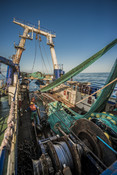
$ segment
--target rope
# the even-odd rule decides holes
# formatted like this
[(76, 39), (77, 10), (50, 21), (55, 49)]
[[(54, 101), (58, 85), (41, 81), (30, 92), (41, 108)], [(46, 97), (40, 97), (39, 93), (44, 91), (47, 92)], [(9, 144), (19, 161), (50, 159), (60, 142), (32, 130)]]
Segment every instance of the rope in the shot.
[[(105, 164), (91, 151), (84, 143), (84, 142), (80, 140), (74, 132), (68, 127), (56, 113), (54, 113), (56, 116), (65, 126), (73, 135), (80, 143), (81, 144), (86, 146), (84, 147), (88, 148), (86, 149), (90, 151), (90, 152), (97, 161), (106, 169), (107, 168)], [(39, 97), (41, 100), (42, 101), (44, 102), (44, 100)], [(52, 110), (51, 107), (50, 110)], [(47, 102), (47, 104), (48, 104), (48, 103)], [(56, 109), (56, 111), (57, 111), (57, 110)]]
[[(11, 105), (8, 118), (7, 122), (7, 126), (4, 131), (6, 131), (4, 133), (4, 137), (1, 144), (0, 150), (3, 150), (4, 146), (5, 147), (8, 149), (10, 149), (11, 143), (12, 143), (11, 138), (12, 137), (14, 133), (14, 128), (13, 130), (14, 126), (14, 121), (13, 121), (15, 117), (14, 115), (15, 103), (15, 98), (17, 93), (18, 83), (18, 79), (17, 81), (14, 95), (13, 100), (11, 103)], [(18, 73), (18, 78), (19, 76), (19, 71)]]
[(117, 155), (117, 151), (116, 151), (103, 140), (98, 136), (96, 137), (105, 145), (112, 151)]
[[(66, 121), (70, 122), (71, 124), (72, 126), (73, 122), (73, 120), (71, 123), (67, 117), (66, 119), (66, 114), (68, 113), (64, 113), (62, 112), (62, 114), (60, 108), (58, 111), (57, 109), (58, 115), (60, 111), (60, 115), (61, 114), (63, 115), (60, 117), (64, 118), (65, 116)], [(49, 101), (48, 100), (50, 99), (48, 99), (47, 98), (48, 97), (55, 101), (57, 101), (55, 99), (51, 97), (46, 94), (43, 94), (43, 97), (47, 95), (46, 99), (47, 99), (48, 102), (49, 104)], [(77, 119), (73, 116), (70, 117), (76, 120)], [(61, 106), (64, 108), (65, 108), (65, 107)], [(68, 109), (68, 110), (69, 110), (70, 109)], [(71, 111), (70, 110), (70, 112), (71, 112)], [(67, 109), (67, 108), (66, 108), (66, 109)]]
[(97, 93), (105, 88), (116, 81), (117, 81), (117, 78), (116, 78), (110, 82), (98, 90), (92, 94), (90, 95), (85, 98), (84, 98), (76, 103), (77, 104), (78, 104), (87, 99), (90, 97), (91, 97)]
[(40, 41), (39, 42), (39, 47), (41, 55), (42, 60), (46, 70), (48, 72), (45, 62), (43, 56), (41, 48)]
[(52, 73), (52, 68), (49, 61), (45, 48), (43, 42), (41, 40), (43, 48), (45, 52), (46, 57), (48, 62), (49, 68), (50, 66), (50, 70)]
[(33, 72), (33, 71), (36, 59), (37, 49), (36, 38), (35, 40), (35, 52), (33, 64), (32, 69), (32, 74)]
[(53, 145), (56, 151), (57, 155), (58, 156), (61, 168), (62, 170), (63, 168), (64, 163), (65, 165), (71, 168), (73, 168), (73, 162), (71, 153), (66, 143), (64, 142), (56, 142), (58, 143), (54, 144)]

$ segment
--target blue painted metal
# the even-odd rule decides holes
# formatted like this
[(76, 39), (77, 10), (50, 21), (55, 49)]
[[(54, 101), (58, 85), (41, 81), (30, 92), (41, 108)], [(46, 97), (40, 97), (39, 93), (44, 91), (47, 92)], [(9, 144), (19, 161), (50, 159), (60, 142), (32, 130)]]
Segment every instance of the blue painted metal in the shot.
[(101, 175), (117, 175), (117, 161), (115, 161), (111, 166), (101, 173)]
[(0, 56), (0, 63), (2, 63), (12, 67), (15, 71), (16, 69), (15, 64), (10, 60), (4, 57)]
[(6, 78), (7, 86), (11, 85), (13, 80), (13, 70), (11, 66), (8, 66), (7, 69), (7, 74)]
[(6, 78), (7, 86), (11, 85), (12, 84), (13, 76), (13, 72), (16, 71), (16, 65), (10, 60), (4, 57), (0, 56), (0, 63), (2, 63), (8, 65), (7, 69), (7, 73)]
[[(1, 150), (0, 157), (0, 175), (3, 175), (4, 168), (6, 163), (5, 160), (5, 158), (6, 160), (8, 156), (7, 153), (8, 153), (7, 148), (6, 150), (5, 148)], [(15, 160), (17, 160), (17, 143), (16, 141), (15, 153), (16, 157), (15, 156)], [(17, 161), (15, 161), (15, 171), (16, 169), (15, 174), (16, 175), (17, 175)], [(15, 93), (14, 94), (13, 101), (15, 101), (15, 99), (17, 88), (17, 84), (16, 86)], [(8, 76), (8, 71), (7, 74)], [(18, 75), (19, 77), (19, 72)], [(18, 124), (18, 122), (16, 123)], [(18, 129), (18, 125), (17, 126)], [(9, 65), (9, 67), (10, 67), (10, 66)], [(17, 82), (18, 84), (18, 81)], [(17, 134), (18, 134), (18, 133), (17, 132)]]
[(56, 78), (57, 80), (60, 76), (60, 71), (59, 70), (61, 69), (54, 69), (55, 80)]
[(57, 79), (61, 77), (62, 74), (63, 76), (65, 72), (61, 69), (54, 69), (55, 80), (56, 79)]
[(112, 151), (116, 154), (117, 154), (117, 151), (116, 151), (103, 140), (98, 136), (97, 137), (102, 143), (103, 141), (103, 145), (104, 144)]
[(5, 158), (5, 154), (6, 150), (4, 148), (1, 152), (0, 157), (0, 175), (4, 174), (3, 173), (4, 165)]
[(42, 154), (45, 154), (46, 152), (45, 148), (42, 142), (41, 141), (40, 139), (38, 142), (41, 148)]

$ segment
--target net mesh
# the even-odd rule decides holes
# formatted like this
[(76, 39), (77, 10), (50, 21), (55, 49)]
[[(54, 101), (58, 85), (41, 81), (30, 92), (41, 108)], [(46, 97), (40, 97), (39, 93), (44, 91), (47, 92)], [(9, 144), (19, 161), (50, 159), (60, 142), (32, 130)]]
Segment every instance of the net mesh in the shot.
[(86, 60), (79, 65), (74, 68), (65, 74), (61, 77), (57, 79), (58, 80), (52, 82), (52, 83), (45, 87), (41, 89), (41, 92), (44, 92), (54, 88), (59, 85), (65, 82), (71, 78), (72, 77), (76, 75), (85, 69), (93, 63), (103, 55), (115, 45), (117, 44), (117, 39), (115, 39), (115, 40), (111, 42), (111, 43), (106, 46), (101, 50)]
[[(112, 93), (116, 83), (116, 80), (115, 82), (111, 84), (104, 89), (103, 89), (101, 93), (98, 97), (96, 101), (91, 107), (89, 111), (84, 115), (82, 115), (78, 114), (70, 109), (65, 105), (59, 102), (53, 102), (48, 104), (48, 122), (49, 122), (51, 127), (54, 131), (55, 132), (60, 134), (58, 130), (56, 129), (57, 125), (61, 125), (59, 126), (67, 133), (69, 133), (69, 128), (73, 125), (75, 121), (81, 118), (84, 118), (89, 119), (89, 117), (91, 118), (95, 118), (97, 117), (108, 126), (112, 128), (116, 133), (117, 131), (117, 116), (112, 116), (109, 120), (108, 116), (109, 114), (106, 115), (107, 117), (103, 117), (104, 115), (100, 113), (98, 113), (105, 109), (104, 108), (111, 94)], [(116, 60), (108, 77), (106, 83), (107, 84), (116, 78), (117, 78), (117, 60)], [(94, 114), (94, 115), (91, 114), (95, 113)]]

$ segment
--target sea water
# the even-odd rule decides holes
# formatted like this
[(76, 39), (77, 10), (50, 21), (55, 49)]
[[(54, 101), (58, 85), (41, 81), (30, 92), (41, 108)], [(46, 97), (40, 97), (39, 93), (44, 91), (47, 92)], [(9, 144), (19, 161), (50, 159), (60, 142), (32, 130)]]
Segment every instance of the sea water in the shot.
[[(104, 86), (107, 79), (109, 75), (109, 73), (82, 73), (78, 74), (77, 76), (75, 76), (73, 80), (81, 82), (90, 82), (91, 84), (91, 86), (95, 86), (100, 88)], [(0, 120), (4, 117), (8, 116), (9, 112), (8, 98), (6, 97), (1, 97), (0, 100)], [(29, 90), (31, 91), (35, 91), (40, 89), (39, 85), (35, 84), (36, 80), (34, 80), (30, 82), (29, 86)], [(112, 94), (112, 97), (116, 98), (117, 90), (117, 83), (115, 87), (115, 88)]]
[[(109, 73), (81, 73), (76, 76), (74, 78), (75, 81), (84, 82), (90, 82), (92, 87), (93, 86), (100, 88), (104, 86), (109, 75)], [(113, 97), (116, 97), (117, 89), (117, 83), (112, 94)]]
[[(109, 75), (109, 73), (81, 73), (79, 74), (73, 78), (74, 81), (85, 82), (90, 82), (92, 87), (93, 86), (100, 88), (104, 86), (107, 79)], [(30, 84), (29, 88), (30, 86), (30, 91), (35, 91), (41, 89), (38, 87), (40, 86), (35, 84), (35, 79), (33, 82), (32, 80)], [(115, 95), (117, 90), (117, 85), (116, 85), (114, 90), (112, 94), (113, 97), (117, 96)]]
[[(81, 73), (77, 75), (73, 78), (73, 80), (81, 82), (90, 82), (91, 84), (91, 86), (95, 86), (100, 88), (104, 86), (107, 79), (109, 75), (108, 71), (107, 73)], [(30, 82), (29, 86), (29, 90), (31, 91), (35, 91), (40, 89), (39, 85), (38, 85), (34, 83), (38, 80), (34, 80)], [(115, 88), (112, 95), (116, 96), (115, 95), (117, 90), (117, 83), (115, 87)], [(0, 74), (0, 79), (4, 79), (4, 83), (5, 82), (5, 78)]]
[[(73, 78), (73, 80), (81, 82), (90, 82), (91, 84), (91, 86), (95, 86), (100, 88), (104, 86), (107, 79), (109, 75), (109, 73), (81, 73), (79, 74)], [(38, 80), (34, 80), (30, 82), (29, 86), (29, 90), (31, 91), (35, 91), (40, 89), (39, 85), (38, 85), (34, 83)], [(4, 109), (9, 107), (6, 107), (8, 105), (7, 103), (7, 99), (1, 98), (0, 107), (0, 111), (1, 109), (3, 113)], [(113, 97), (116, 97), (117, 89), (117, 83), (115, 87), (115, 88), (112, 94)], [(5, 108), (2, 106), (6, 105), (5, 106)], [(3, 100), (3, 104), (2, 102)]]

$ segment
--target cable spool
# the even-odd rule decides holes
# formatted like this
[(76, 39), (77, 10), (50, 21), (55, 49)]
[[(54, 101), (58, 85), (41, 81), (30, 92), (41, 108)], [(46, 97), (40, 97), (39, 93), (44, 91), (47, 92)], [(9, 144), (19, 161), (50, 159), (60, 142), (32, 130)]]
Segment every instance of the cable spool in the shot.
[(67, 144), (65, 143), (67, 142), (60, 141), (62, 142), (58, 142), (52, 143), (53, 142), (48, 142), (48, 153), (51, 158), (52, 161), (55, 169), (57, 173), (60, 169), (61, 171), (63, 170), (63, 166), (64, 164), (69, 167), (71, 168), (69, 169), (73, 169), (73, 161), (72, 156)]
[(73, 171), (74, 171), (73, 174), (77, 174), (80, 175), (81, 173), (81, 159), (82, 149), (80, 145), (79, 144), (75, 145), (77, 144), (72, 144), (74, 143), (69, 140), (68, 139), (65, 135), (64, 137), (61, 137), (57, 140), (66, 142), (67, 145), (72, 155), (73, 161), (73, 166), (74, 164)]
[(68, 147), (66, 143), (64, 142), (58, 142), (53, 145), (54, 147), (60, 162), (61, 169), (62, 169), (64, 164), (67, 166), (69, 166), (72, 170), (73, 168), (73, 163), (72, 156)]

